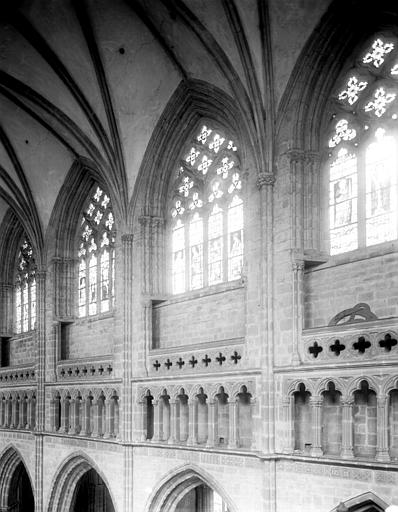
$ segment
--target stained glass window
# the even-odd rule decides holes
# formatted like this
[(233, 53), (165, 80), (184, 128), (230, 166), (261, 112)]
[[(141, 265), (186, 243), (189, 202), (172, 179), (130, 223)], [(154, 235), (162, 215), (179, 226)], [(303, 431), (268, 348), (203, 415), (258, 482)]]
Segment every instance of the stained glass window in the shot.
[(30, 242), (26, 236), (23, 239), (18, 255), (16, 273), (15, 296), (15, 332), (18, 334), (30, 331), (34, 329), (36, 324), (36, 267), (33, 250)]
[(339, 87), (334, 98), (334, 111), (329, 137), (329, 206), (330, 250), (331, 254), (337, 254), (380, 243), (398, 239), (398, 213), (397, 209), (398, 183), (398, 127), (397, 123), (398, 115), (398, 47), (396, 38), (378, 35), (364, 49), (356, 64)]
[(241, 278), (243, 262), (243, 210), (242, 183), (237, 146), (225, 133), (213, 126), (202, 124), (183, 152), (181, 159), (176, 167), (175, 178), (172, 182), (170, 193), (171, 200), (170, 211), (172, 287), (173, 293), (179, 293)]
[(114, 298), (115, 264), (115, 239), (114, 218), (110, 198), (100, 187), (96, 187), (91, 196), (89, 202), (82, 215), (79, 233), (79, 244), (78, 255), (79, 259), (78, 274), (78, 316), (83, 317), (96, 315), (108, 312), (113, 308)]

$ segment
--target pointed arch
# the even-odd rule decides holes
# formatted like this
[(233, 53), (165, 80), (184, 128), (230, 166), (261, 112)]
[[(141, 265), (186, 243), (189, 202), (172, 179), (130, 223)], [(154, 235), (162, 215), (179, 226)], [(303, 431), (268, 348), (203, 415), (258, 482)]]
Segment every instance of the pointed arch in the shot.
[(230, 512), (237, 512), (231, 500), (224, 490), (212, 476), (202, 469), (192, 464), (187, 464), (167, 474), (167, 477), (162, 480), (150, 497), (144, 512), (170, 512), (174, 510), (178, 502), (191, 490), (201, 485), (206, 485), (222, 497), (226, 503)]
[(93, 186), (97, 184), (106, 191), (110, 195), (115, 215), (116, 224), (121, 218), (122, 206), (109, 181), (105, 179), (100, 171), (88, 159), (80, 158), (73, 163), (59, 192), (50, 220), (46, 236), (46, 245), (48, 257), (67, 257), (74, 258), (76, 254), (77, 243), (75, 237), (83, 207)]
[[(181, 149), (181, 141), (186, 141), (196, 128), (201, 118), (210, 119), (228, 129), (229, 133), (240, 143), (243, 168), (247, 167), (249, 157), (259, 168), (253, 149), (255, 141), (251, 140), (246, 123), (233, 100), (224, 92), (210, 84), (198, 80), (182, 81), (168, 103), (153, 133), (142, 162), (129, 208), (129, 219), (132, 225), (138, 225), (137, 220), (140, 215), (162, 216), (164, 211), (167, 198), (167, 192), (171, 171), (176, 162)], [(258, 175), (253, 168), (253, 176)]]
[[(350, 3), (334, 0), (306, 43), (294, 68), (279, 105), (276, 124), (277, 142), (279, 146), (288, 144), (289, 148), (318, 151), (321, 145), (321, 140), (325, 125), (330, 115), (327, 106), (333, 87), (351, 55), (355, 55), (357, 51), (374, 32), (387, 29), (398, 24), (398, 14), (387, 7), (389, 2), (382, 0), (376, 5), (372, 2)], [(360, 13), (361, 23), (357, 22)]]
[[(387, 503), (375, 494), (373, 492), (369, 491), (354, 497), (342, 502), (346, 508), (348, 512), (365, 512), (369, 510), (380, 512), (384, 512), (384, 510), (388, 507)], [(331, 512), (338, 512), (341, 505), (340, 503), (337, 507), (333, 508)]]
[(34, 494), (33, 480), (21, 455), (17, 448), (10, 444), (3, 452), (0, 457), (0, 510), (8, 510), (10, 493), (12, 492), (12, 487), (15, 480), (15, 473), (20, 465), (22, 465), (28, 476), (33, 494)]
[(98, 474), (104, 483), (110, 495), (115, 512), (117, 511), (113, 494), (106, 478), (94, 461), (85, 454), (81, 452), (75, 452), (60, 464), (55, 474), (51, 487), (51, 492), (47, 508), (47, 512), (69, 512), (76, 488), (79, 481), (88, 471), (93, 470)]

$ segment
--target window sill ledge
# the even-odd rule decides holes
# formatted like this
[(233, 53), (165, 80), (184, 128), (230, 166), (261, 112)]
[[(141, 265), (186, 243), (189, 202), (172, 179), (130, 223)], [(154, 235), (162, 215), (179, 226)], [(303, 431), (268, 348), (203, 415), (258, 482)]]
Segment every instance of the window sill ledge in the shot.
[(75, 325), (81, 326), (82, 325), (96, 323), (96, 322), (112, 318), (114, 317), (114, 311), (111, 311), (106, 313), (83, 317), (76, 317), (74, 322), (69, 322), (74, 324)]
[(152, 297), (152, 302), (154, 307), (162, 307), (167, 305), (179, 303), (198, 299), (209, 296), (244, 288), (245, 287), (245, 283), (244, 279), (241, 279), (214, 285), (208, 287), (179, 294), (162, 297)]
[(328, 261), (316, 267), (306, 269), (306, 273), (314, 272), (337, 266), (344, 265), (369, 259), (384, 256), (398, 252), (398, 240), (393, 240), (395, 241), (381, 243), (376, 245), (360, 248), (353, 251), (332, 256), (329, 256)]

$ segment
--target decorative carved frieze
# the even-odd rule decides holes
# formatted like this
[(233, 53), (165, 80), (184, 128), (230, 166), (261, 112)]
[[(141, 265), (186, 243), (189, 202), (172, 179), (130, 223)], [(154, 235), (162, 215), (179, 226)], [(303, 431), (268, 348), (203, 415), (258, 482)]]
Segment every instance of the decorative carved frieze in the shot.
[(193, 374), (203, 372), (217, 372), (230, 371), (234, 369), (240, 369), (244, 363), (243, 344), (240, 340), (238, 344), (234, 339), (233, 341), (227, 345), (197, 349), (190, 349), (186, 347), (176, 347), (171, 354), (170, 349), (166, 351), (154, 350), (149, 355), (149, 363), (150, 373), (158, 375), (181, 374)]
[(64, 380), (78, 380), (111, 379), (114, 373), (112, 360), (109, 356), (108, 358), (94, 359), (89, 359), (74, 361), (59, 362), (57, 365), (57, 378), (59, 381)]
[(301, 356), (304, 363), (322, 364), (355, 362), (378, 359), (385, 361), (398, 359), (398, 319), (389, 319), (370, 322), (364, 321), (348, 325), (344, 324), (313, 330), (303, 331), (301, 343)]

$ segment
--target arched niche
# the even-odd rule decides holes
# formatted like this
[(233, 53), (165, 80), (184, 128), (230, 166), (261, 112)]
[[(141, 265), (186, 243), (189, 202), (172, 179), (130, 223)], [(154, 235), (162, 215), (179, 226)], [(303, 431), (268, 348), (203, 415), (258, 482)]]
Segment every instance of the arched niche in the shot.
[(162, 483), (151, 498), (145, 511), (148, 512), (205, 512), (209, 510), (221, 510), (224, 512), (235, 512), (235, 509), (231, 503), (230, 499), (226, 497), (224, 492), (213, 479), (197, 468), (191, 467), (185, 467), (176, 471), (173, 476)]

